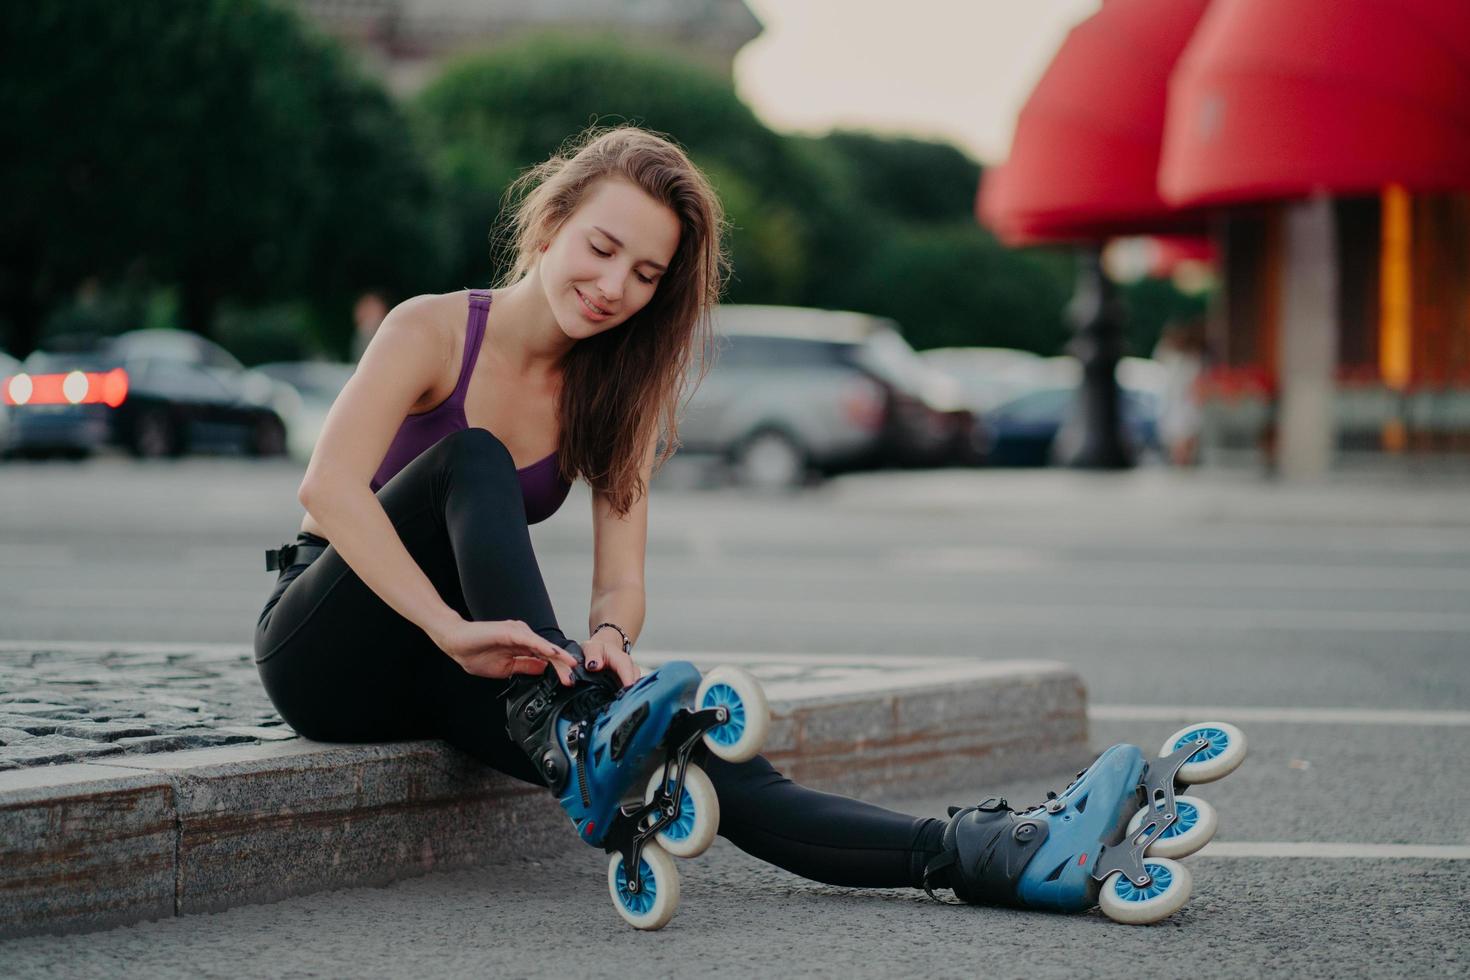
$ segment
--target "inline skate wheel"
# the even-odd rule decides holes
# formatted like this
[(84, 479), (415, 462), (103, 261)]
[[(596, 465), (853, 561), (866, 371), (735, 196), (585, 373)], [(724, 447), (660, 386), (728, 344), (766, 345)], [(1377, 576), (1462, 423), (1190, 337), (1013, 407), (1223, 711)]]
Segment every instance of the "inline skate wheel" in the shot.
[(1146, 858), (1143, 863), (1152, 880), (1149, 885), (1139, 888), (1119, 871), (1109, 875), (1099, 894), (1099, 903), (1102, 911), (1108, 918), (1121, 923), (1142, 925), (1159, 921), (1179, 910), (1189, 898), (1192, 887), (1192, 878), (1188, 869), (1175, 861), (1164, 858)]
[(1179, 770), (1176, 777), (1177, 781), (1184, 784), (1200, 784), (1212, 782), (1222, 778), (1235, 770), (1245, 758), (1247, 750), (1246, 736), (1238, 727), (1226, 722), (1196, 723), (1178, 731), (1165, 742), (1160, 754), (1167, 756), (1188, 743), (1202, 737), (1208, 740), (1210, 744), (1193, 755)]
[(729, 721), (704, 733), (703, 739), (710, 751), (723, 760), (735, 763), (747, 761), (757, 755), (765, 740), (769, 727), (769, 707), (763, 689), (757, 680), (746, 671), (733, 666), (720, 666), (709, 672), (700, 684), (696, 697), (696, 705), (700, 710), (722, 706), (729, 710)]
[[(704, 771), (692, 763), (686, 769), (684, 785), (674, 821), (654, 836), (667, 853), (680, 858), (691, 858), (702, 854), (714, 841), (719, 826), (719, 803), (713, 783)], [(645, 793), (645, 803), (652, 803), (664, 778), (663, 766), (653, 773)], [(673, 791), (673, 780), (668, 781), (668, 793)]]
[[(1218, 818), (1215, 809), (1204, 800), (1189, 795), (1175, 795), (1177, 821), (1149, 845), (1145, 853), (1150, 857), (1181, 858), (1197, 852), (1213, 839), (1218, 827)], [(1130, 839), (1145, 829), (1146, 819), (1158, 813), (1160, 808), (1146, 807), (1135, 814), (1128, 826), (1127, 834)]]
[(656, 844), (648, 842), (640, 854), (640, 888), (636, 893), (630, 889), (620, 852), (610, 855), (608, 876), (609, 888), (613, 903), (620, 915), (633, 927), (642, 930), (656, 930), (667, 924), (676, 910), (679, 898), (679, 876), (672, 858)]

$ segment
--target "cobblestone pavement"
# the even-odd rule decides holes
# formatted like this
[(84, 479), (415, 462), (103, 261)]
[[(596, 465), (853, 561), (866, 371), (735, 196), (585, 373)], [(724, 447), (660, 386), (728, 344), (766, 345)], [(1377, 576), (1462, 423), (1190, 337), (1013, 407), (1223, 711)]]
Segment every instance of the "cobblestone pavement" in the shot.
[(249, 647), (124, 643), (100, 653), (94, 645), (0, 643), (0, 770), (86, 761), (102, 756), (145, 753), (294, 738), (261, 689)]
[[(261, 687), (250, 647), (238, 645), (128, 644), (0, 642), (0, 770), (86, 761), (109, 755), (168, 751), (297, 737), (276, 712)], [(758, 677), (769, 696), (817, 698), (873, 690), (892, 690), (901, 673), (888, 658), (850, 656), (842, 660), (795, 654), (681, 652), (676, 656), (691, 659), (705, 669), (724, 662), (739, 663)], [(1001, 676), (1017, 667), (1011, 660), (979, 665), (948, 659), (908, 657), (903, 671), (921, 668), (926, 685), (968, 681), (987, 669)], [(675, 655), (651, 652), (638, 658), (641, 665), (651, 667)]]

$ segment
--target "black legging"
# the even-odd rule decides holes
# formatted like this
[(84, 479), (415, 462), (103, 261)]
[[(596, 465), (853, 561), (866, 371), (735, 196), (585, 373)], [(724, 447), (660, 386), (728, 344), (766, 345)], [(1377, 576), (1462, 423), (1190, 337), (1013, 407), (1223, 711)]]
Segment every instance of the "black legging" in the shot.
[[(504, 731), (504, 697), (508, 681), (470, 675), (440, 650), (420, 628), (386, 605), (330, 546), (315, 561), (283, 570), (255, 631), (255, 657), (264, 688), (285, 721), (304, 737), (327, 742), (368, 742), (440, 738), (504, 773), (540, 785), (529, 760)], [(547, 640), (565, 647), (531, 544), (518, 477), (509, 451), (488, 430), (472, 428), (449, 435), (403, 468), (376, 494), (405, 546), (448, 604), (471, 621), (523, 620)], [(778, 773), (763, 756), (735, 765), (710, 756), (705, 765), (721, 804), (720, 834), (748, 853), (807, 878), (842, 886), (921, 887), (924, 863), (938, 851), (943, 821), (904, 815), (866, 803), (804, 788)], [(302, 533), (297, 541), (324, 545), (324, 539)]]

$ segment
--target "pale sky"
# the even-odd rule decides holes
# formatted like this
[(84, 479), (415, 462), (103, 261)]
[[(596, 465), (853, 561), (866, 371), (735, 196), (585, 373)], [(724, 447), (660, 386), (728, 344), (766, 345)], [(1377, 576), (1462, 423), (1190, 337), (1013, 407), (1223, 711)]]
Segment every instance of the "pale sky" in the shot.
[(745, 0), (766, 30), (738, 54), (734, 64), (737, 92), (769, 126), (777, 130), (821, 133), (835, 127), (867, 129), (887, 134), (948, 139), (987, 164), (1007, 157), (1016, 115), (1069, 29), (1099, 8), (1101, 0), (765, 0)]

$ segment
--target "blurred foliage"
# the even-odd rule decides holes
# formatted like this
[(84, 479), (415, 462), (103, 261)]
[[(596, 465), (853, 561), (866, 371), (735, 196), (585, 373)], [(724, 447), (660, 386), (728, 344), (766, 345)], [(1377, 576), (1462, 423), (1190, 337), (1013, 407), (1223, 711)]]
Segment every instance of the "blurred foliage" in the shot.
[(914, 223), (898, 227), (880, 243), (861, 277), (864, 310), (892, 317), (903, 325), (906, 338), (918, 349), (949, 346), (998, 346), (1022, 348), (1046, 355), (1058, 354), (1070, 333), (1062, 314), (1072, 290), (1072, 263), (1067, 255), (1040, 251), (1013, 251), (1002, 246), (985, 230), (966, 220), (944, 223)]
[(94, 282), (85, 285), (64, 302), (48, 311), (40, 329), (39, 346), (62, 349), (88, 346), (97, 339), (144, 327), (173, 326), (176, 319), (177, 295), (174, 291), (133, 288), (102, 289)]
[(1188, 321), (1205, 316), (1208, 303), (1208, 295), (1189, 295), (1179, 291), (1169, 278), (1146, 278), (1119, 288), (1127, 313), (1125, 341), (1128, 355), (1150, 357), (1165, 326), (1174, 321)]
[[(820, 137), (777, 135), (740, 102), (729, 79), (668, 50), (565, 34), (539, 36), (457, 60), (404, 108), (278, 0), (71, 0), (64, 4), (0, 4), (0, 108), (21, 151), (0, 161), (7, 201), (0, 211), (0, 333), (19, 354), (46, 337), (171, 325), (211, 334), (248, 363), (345, 353), (352, 333), (351, 302), (367, 289), (389, 298), (489, 284), (509, 258), (488, 237), (503, 232), (502, 194), (519, 172), (544, 160), (589, 125), (637, 124), (672, 137), (710, 177), (728, 212), (733, 273), (725, 300), (858, 310), (893, 317), (916, 347), (983, 344), (1057, 353), (1068, 335), (1062, 312), (1071, 290), (1072, 263), (1062, 252), (1006, 250), (973, 220), (980, 165), (950, 144), (840, 130)], [(1165, 321), (1203, 307), (1163, 282), (1129, 287), (1131, 347), (1146, 354)]]
[(861, 199), (875, 215), (908, 222), (954, 222), (972, 213), (982, 167), (953, 144), (838, 130), (821, 137), (795, 137), (807, 140), (828, 153), (844, 171), (844, 195)]
[(264, 306), (246, 307), (226, 302), (215, 318), (214, 339), (233, 354), (247, 367), (275, 361), (292, 361), (318, 359), (341, 360), (341, 354), (334, 341), (329, 351), (311, 326), (312, 312), (304, 303), (281, 303)]
[(414, 107), (420, 133), (433, 150), (436, 171), (454, 205), (455, 257), (449, 282), (456, 288), (489, 283), (511, 258), (491, 251), (491, 228), (503, 234), (502, 193), (522, 169), (541, 162), (589, 125), (638, 125), (672, 137), (709, 174), (724, 202), (732, 228), (730, 247), (736, 271), (728, 295), (733, 302), (800, 302), (804, 259), (820, 250), (819, 222), (841, 210), (789, 142), (764, 126), (738, 98), (728, 80), (665, 49), (618, 46), (603, 40), (558, 34), (537, 36), (453, 63), (417, 98)]
[(974, 221), (973, 210), (982, 167), (950, 144), (838, 130), (823, 137), (802, 137), (813, 153), (824, 157), (833, 184), (853, 203), (848, 207), (867, 216), (860, 253), (826, 271), (829, 279), (818, 291), (823, 304), (895, 318), (909, 342), (919, 349), (942, 346), (1013, 346), (1048, 355), (1058, 353), (1069, 332), (1062, 315), (1071, 291), (1071, 263), (1060, 254), (1007, 249)]
[(22, 349), (37, 339), (29, 331), (85, 279), (96, 278), (106, 287), (176, 284), (181, 327), (208, 333), (214, 311), (226, 300), (253, 304), (298, 297), (313, 306), (344, 347), (351, 328), (348, 303), (370, 282), (408, 289), (432, 277), (443, 256), (432, 182), (400, 113), (379, 86), (360, 77), (335, 46), (303, 26), (296, 14), (266, 0), (72, 0), (59, 4), (0, 4), (0, 112), (17, 147), (0, 161), (7, 202), (0, 214), (0, 310)]

